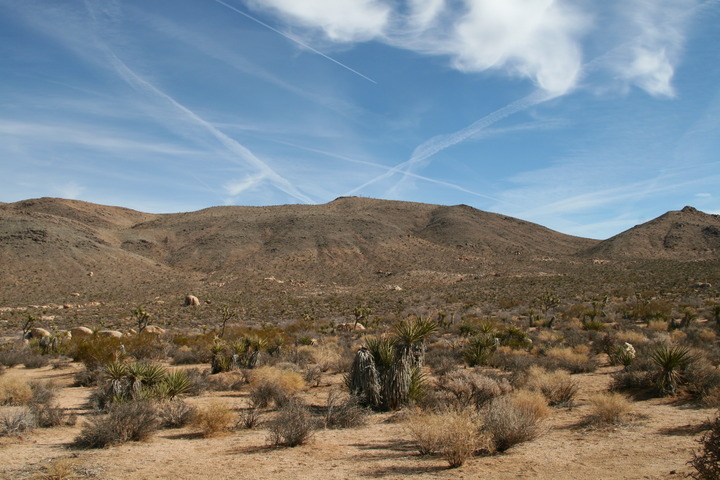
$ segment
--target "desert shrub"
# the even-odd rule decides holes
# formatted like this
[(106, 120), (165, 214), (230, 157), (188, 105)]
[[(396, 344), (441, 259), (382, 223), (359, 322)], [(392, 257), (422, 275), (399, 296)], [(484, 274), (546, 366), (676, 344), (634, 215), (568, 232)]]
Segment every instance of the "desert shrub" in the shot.
[(103, 382), (105, 377), (103, 368), (99, 367), (90, 369), (85, 367), (78, 371), (74, 374), (75, 386), (86, 387), (94, 387), (99, 385)]
[(540, 432), (539, 422), (545, 414), (541, 406), (544, 400), (540, 401), (536, 393), (535, 397), (526, 396), (522, 397), (507, 395), (494, 399), (485, 410), (484, 421), (484, 430), (491, 438), (495, 450), (502, 452), (517, 444), (531, 440), (537, 437)]
[(246, 371), (231, 371), (208, 376), (206, 377), (207, 385), (207, 389), (211, 391), (240, 391), (248, 383), (247, 378)]
[(24, 378), (5, 375), (0, 378), (0, 405), (25, 405), (33, 398), (33, 391), (31, 386)]
[(588, 353), (584, 350), (583, 346), (577, 346), (572, 348), (555, 347), (548, 350), (542, 363), (547, 367), (553, 369), (562, 369), (567, 370), (572, 373), (585, 373), (595, 371), (598, 365), (596, 359), (589, 357)]
[(210, 389), (210, 375), (208, 370), (201, 370), (197, 368), (184, 369), (189, 381), (189, 386), (186, 395), (197, 396)]
[(292, 401), (285, 404), (267, 424), (268, 432), (268, 442), (275, 446), (280, 446), (293, 447), (304, 444), (312, 437), (313, 433), (317, 426), (317, 422), (313, 419), (310, 411), (307, 406), (297, 401)]
[(147, 441), (159, 427), (160, 423), (155, 407), (150, 401), (127, 401), (114, 404), (110, 406), (107, 414), (95, 421), (85, 424), (80, 433), (74, 440), (73, 445), (78, 448), (104, 448), (125, 443), (131, 441)]
[(706, 406), (712, 408), (720, 408), (720, 387), (716, 387), (711, 389), (708, 393), (704, 395), (702, 399), (702, 403)]
[(44, 464), (38, 478), (44, 480), (73, 480), (83, 478), (93, 478), (94, 476), (87, 471), (80, 463), (79, 459), (71, 457), (61, 457), (50, 460)]
[(518, 375), (515, 381), (516, 386), (522, 387), (532, 391), (536, 391), (542, 393), (545, 397), (550, 405), (555, 406), (572, 406), (574, 398), (578, 391), (578, 386), (567, 372), (563, 370), (558, 370), (550, 372), (539, 366), (532, 366), (528, 371)]
[(444, 339), (428, 346), (425, 358), (425, 365), (429, 367), (438, 375), (442, 375), (456, 369), (459, 364), (463, 361), (462, 355), (462, 351), (452, 343)]
[(693, 458), (689, 463), (696, 470), (690, 475), (697, 480), (716, 480), (720, 479), (720, 417), (718, 417), (712, 422), (710, 430), (700, 439), (701, 449), (693, 453)]
[(68, 353), (72, 357), (74, 361), (82, 362), (88, 370), (95, 370), (100, 369), (104, 365), (118, 361), (122, 356), (122, 348), (121, 350), (122, 339), (113, 337), (97, 336), (92, 336), (71, 341)]
[(495, 352), (490, 363), (491, 366), (505, 370), (510, 372), (523, 371), (527, 369), (532, 365), (537, 364), (537, 358), (524, 350), (514, 350), (509, 347), (501, 346)]
[(322, 380), (322, 376), (323, 372), (321, 368), (316, 365), (312, 365), (306, 369), (303, 377), (306, 383), (315, 387), (319, 386)]
[(31, 405), (49, 405), (55, 397), (58, 389), (56, 385), (51, 382), (32, 381), (28, 383), (33, 394), (28, 402)]
[(697, 353), (694, 357), (693, 361), (688, 364), (684, 371), (684, 390), (697, 398), (704, 399), (709, 396), (713, 390), (720, 388), (720, 370), (707, 359), (704, 355)]
[(624, 342), (623, 344), (617, 345), (610, 351), (609, 356), (610, 361), (612, 365), (619, 365), (628, 366), (635, 360), (636, 356), (636, 351), (632, 344), (628, 342)]
[(126, 354), (138, 361), (157, 361), (164, 360), (168, 355), (171, 348), (170, 344), (162, 337), (157, 335), (140, 334), (124, 337), (121, 339), (125, 349)]
[(33, 353), (26, 353), (22, 358), (22, 362), (25, 368), (32, 369), (42, 368), (48, 366), (51, 360), (46, 356), (41, 354)]
[(276, 367), (272, 367), (266, 366), (250, 371), (249, 375), (250, 393), (251, 399), (255, 404), (263, 408), (274, 402), (277, 406), (284, 405), (288, 400), (292, 396), (305, 387), (305, 382), (302, 376), (297, 372)]
[(459, 467), (476, 451), (482, 449), (490, 449), (490, 439), (488, 435), (480, 432), (480, 421), (477, 414), (474, 410), (462, 410), (458, 411), (448, 411), (441, 413), (416, 413), (411, 415), (405, 426), (413, 438), (421, 455), (427, 455), (437, 453), (445, 458), (451, 468)]
[(196, 409), (191, 421), (191, 427), (198, 431), (200, 435), (207, 438), (228, 433), (236, 421), (235, 413), (223, 402), (219, 401), (213, 401), (205, 405)]
[(37, 426), (41, 428), (50, 428), (62, 425), (74, 425), (78, 417), (74, 414), (68, 414), (65, 409), (55, 405), (47, 404), (39, 404), (30, 406), (31, 413), (35, 416)]
[(627, 421), (632, 411), (632, 404), (624, 395), (614, 392), (599, 392), (590, 396), (589, 401), (591, 409), (587, 419), (587, 423), (598, 425), (613, 425), (623, 423)]
[(367, 424), (368, 410), (360, 405), (357, 397), (351, 395), (343, 399), (336, 391), (331, 391), (328, 395), (326, 406), (325, 420), (325, 428), (334, 429), (351, 428)]
[(172, 350), (169, 355), (171, 358), (173, 364), (178, 365), (199, 364), (211, 362), (211, 353), (205, 349), (200, 350), (192, 348), (188, 346), (182, 346)]
[(182, 400), (176, 398), (169, 400), (163, 400), (159, 402), (156, 407), (158, 416), (162, 427), (167, 428), (179, 428), (188, 425), (192, 420), (195, 414), (196, 409)]
[(494, 398), (507, 393), (511, 391), (511, 386), (507, 380), (493, 378), (473, 370), (457, 370), (439, 378), (437, 383), (439, 389), (448, 392), (452, 394), (457, 408), (462, 409), (472, 406), (476, 408), (480, 408)]
[(260, 425), (260, 408), (252, 403), (249, 408), (243, 410), (239, 413), (237, 422), (235, 427), (238, 428), (249, 429), (253, 429)]
[(4, 375), (6, 372), (6, 368), (5, 366), (0, 364), (0, 376)]
[(622, 343), (627, 342), (634, 345), (638, 345), (645, 344), (649, 342), (649, 340), (646, 335), (642, 332), (634, 330), (620, 330), (615, 333), (618, 342)]
[(6, 409), (0, 412), (0, 437), (5, 436), (15, 435), (33, 430), (36, 426), (36, 421), (35, 417), (30, 409), (26, 407), (13, 407), (15, 408)]
[(250, 369), (256, 367), (260, 358), (261, 353), (267, 350), (269, 341), (265, 338), (254, 335), (245, 335), (231, 342), (223, 341), (216, 341), (211, 348), (211, 374), (224, 372), (237, 369)]

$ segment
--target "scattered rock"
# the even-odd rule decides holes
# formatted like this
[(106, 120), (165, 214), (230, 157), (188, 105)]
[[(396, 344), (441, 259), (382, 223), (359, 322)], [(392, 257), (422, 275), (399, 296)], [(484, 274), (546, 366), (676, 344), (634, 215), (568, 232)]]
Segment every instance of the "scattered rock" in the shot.
[(93, 332), (90, 328), (82, 326), (78, 327), (75, 327), (70, 330), (72, 337), (77, 338), (89, 337), (93, 336)]
[(42, 328), (32, 328), (25, 334), (24, 338), (28, 340), (32, 339), (49, 337), (51, 336), (50, 332)]
[(201, 305), (199, 300), (196, 296), (192, 295), (186, 295), (185, 300), (185, 306), (197, 306)]
[(165, 329), (162, 328), (158, 326), (152, 325), (148, 325), (143, 329), (141, 333), (143, 334), (154, 335), (161, 335), (165, 333)]
[(122, 338), (123, 334), (119, 331), (109, 330), (100, 330), (98, 333), (99, 336), (111, 337), (116, 338)]

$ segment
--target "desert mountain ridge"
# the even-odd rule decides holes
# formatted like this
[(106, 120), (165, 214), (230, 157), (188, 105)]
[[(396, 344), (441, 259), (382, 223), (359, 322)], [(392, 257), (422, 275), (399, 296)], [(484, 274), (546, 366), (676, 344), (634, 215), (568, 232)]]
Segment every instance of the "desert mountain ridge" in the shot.
[(720, 216), (707, 214), (690, 207), (668, 213), (604, 241), (566, 235), (526, 221), (461, 205), (447, 206), (356, 197), (342, 197), (323, 205), (289, 205), (262, 207), (220, 206), (187, 213), (155, 214), (73, 200), (43, 198), (0, 204), (0, 279), (9, 291), (47, 293), (92, 287), (93, 291), (120, 292), (143, 287), (148, 290), (192, 288), (197, 284), (239, 287), (271, 279), (301, 285), (337, 285), (350, 287), (363, 284), (447, 282), (472, 276), (554, 274), (574, 265), (603, 261), (653, 260), (715, 260), (720, 258)]

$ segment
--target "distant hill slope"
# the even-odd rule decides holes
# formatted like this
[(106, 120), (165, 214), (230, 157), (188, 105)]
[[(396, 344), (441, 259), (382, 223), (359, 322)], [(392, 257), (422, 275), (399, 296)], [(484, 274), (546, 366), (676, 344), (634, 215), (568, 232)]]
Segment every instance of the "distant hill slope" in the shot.
[(648, 222), (637, 226), (599, 243), (587, 250), (586, 254), (609, 259), (660, 259), (681, 260), (720, 259), (720, 216), (704, 213), (692, 207), (686, 207), (679, 211), (670, 211)]
[(720, 257), (720, 219), (689, 208), (670, 213), (602, 242), (561, 234), (536, 224), (464, 206), (445, 206), (351, 197), (320, 205), (289, 205), (266, 207), (215, 207), (194, 212), (159, 215), (77, 201), (45, 198), (0, 205), (0, 278), (8, 298), (45, 298), (82, 290), (95, 296), (175, 293), (210, 284), (225, 285), (234, 290), (272, 278), (298, 285), (331, 285), (352, 287), (393, 282), (388, 277), (410, 279), (409, 283), (452, 281), (463, 276), (561, 274), (591, 256), (612, 259), (687, 259)]

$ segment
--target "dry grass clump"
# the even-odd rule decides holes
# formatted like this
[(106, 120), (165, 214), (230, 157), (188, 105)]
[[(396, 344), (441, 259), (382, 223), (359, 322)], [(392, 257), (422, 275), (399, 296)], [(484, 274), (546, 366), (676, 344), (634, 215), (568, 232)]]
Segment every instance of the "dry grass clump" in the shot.
[(623, 395), (616, 392), (602, 392), (591, 395), (589, 399), (591, 411), (587, 418), (588, 424), (603, 425), (613, 425), (625, 423), (629, 418), (632, 412), (632, 405), (629, 399)]
[(69, 480), (83, 478), (80, 472), (81, 468), (79, 460), (77, 458), (67, 457), (61, 457), (49, 461), (49, 462), (42, 467), (42, 471), (37, 478), (41, 480)]
[(633, 345), (640, 345), (648, 343), (649, 339), (641, 332), (633, 330), (621, 330), (616, 332), (616, 336), (617, 340), (621, 343), (627, 342)]
[(96, 421), (84, 425), (78, 437), (75, 438), (73, 445), (78, 448), (104, 448), (125, 443), (131, 441), (147, 441), (159, 427), (160, 423), (155, 407), (150, 401), (128, 401), (113, 404), (109, 407), (108, 414)]
[(516, 384), (529, 390), (542, 393), (545, 397), (550, 405), (555, 406), (572, 406), (576, 394), (578, 390), (578, 386), (567, 372), (563, 370), (558, 370), (550, 372), (539, 366), (532, 366), (528, 371), (518, 376)]
[(225, 434), (229, 432), (236, 421), (236, 415), (224, 402), (218, 401), (213, 401), (202, 407), (198, 407), (195, 411), (191, 421), (192, 428), (198, 431), (201, 436), (206, 438)]
[(512, 388), (507, 380), (493, 378), (473, 370), (462, 369), (464, 370), (457, 370), (442, 376), (438, 380), (438, 386), (440, 390), (451, 393), (458, 408), (463, 409), (472, 406), (480, 408), (494, 398), (510, 392)]
[(597, 367), (597, 361), (589, 356), (588, 349), (586, 345), (579, 345), (571, 348), (567, 347), (553, 347), (546, 352), (546, 356), (548, 365), (553, 367), (567, 370), (573, 373), (584, 373), (594, 371)]
[(252, 403), (256, 406), (263, 408), (273, 403), (277, 406), (283, 406), (298, 392), (306, 386), (303, 376), (299, 373), (291, 370), (282, 369), (277, 367), (266, 366), (249, 371), (250, 395)]
[(313, 419), (309, 408), (305, 405), (297, 401), (290, 401), (279, 410), (274, 417), (267, 423), (268, 433), (268, 442), (275, 446), (295, 447), (307, 443), (312, 436), (317, 426), (317, 422)]
[(8, 375), (0, 376), (0, 405), (25, 405), (29, 403), (33, 396), (33, 391), (28, 381), (22, 378)]
[(459, 467), (476, 451), (482, 449), (490, 450), (490, 436), (480, 431), (480, 419), (474, 410), (466, 409), (458, 411), (448, 411), (440, 413), (417, 413), (410, 416), (406, 424), (407, 429), (413, 438), (421, 455), (439, 454), (445, 458), (451, 468)]
[(368, 409), (361, 406), (356, 396), (350, 395), (343, 398), (337, 391), (331, 391), (328, 395), (325, 417), (325, 427), (332, 429), (352, 428), (364, 425), (366, 425), (369, 412)]
[(11, 407), (0, 413), (0, 437), (21, 434), (32, 430), (37, 426), (35, 417), (30, 409), (26, 407)]
[(188, 425), (192, 420), (195, 414), (196, 408), (177, 398), (169, 400), (163, 400), (157, 403), (157, 410), (159, 418), (161, 422), (161, 426), (165, 428), (179, 428)]
[(507, 395), (494, 399), (485, 411), (484, 420), (484, 430), (491, 438), (495, 450), (502, 452), (517, 444), (534, 439), (540, 434), (540, 421), (550, 413), (543, 395), (537, 392), (527, 392), (519, 391), (511, 395)]

